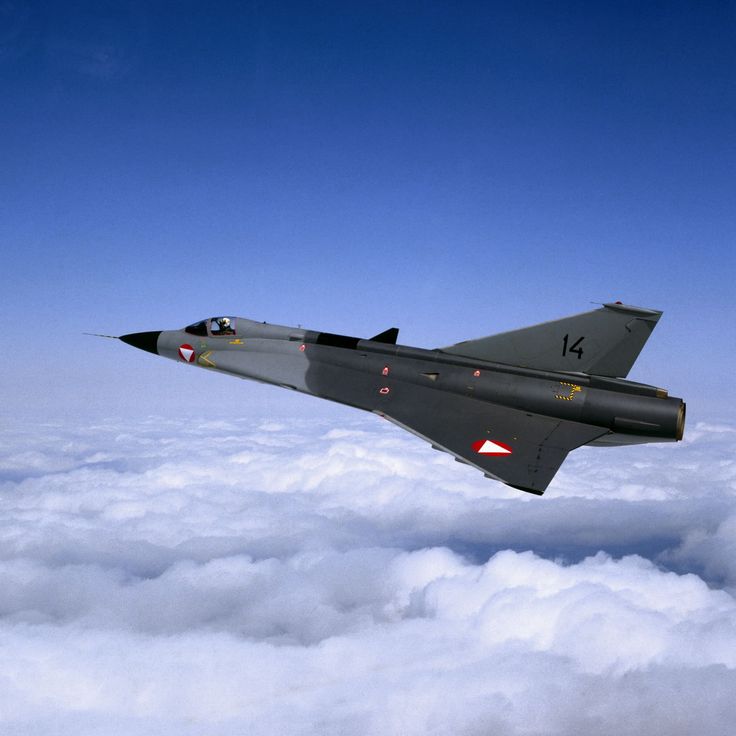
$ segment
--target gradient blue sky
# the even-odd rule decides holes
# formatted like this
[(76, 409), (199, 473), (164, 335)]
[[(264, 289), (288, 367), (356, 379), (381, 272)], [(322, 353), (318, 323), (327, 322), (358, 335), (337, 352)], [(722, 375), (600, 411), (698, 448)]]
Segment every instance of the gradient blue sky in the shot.
[[(481, 3), (28, 3), (11, 1), (0, 6), (0, 228), (2, 305), (11, 333), (3, 366), (4, 404), (15, 413), (169, 411), (184, 405), (196, 413), (229, 379), (179, 369), (122, 345), (80, 336), (83, 331), (113, 333), (172, 328), (218, 312), (365, 336), (397, 324), (402, 342), (430, 347), (586, 310), (590, 301), (619, 300), (665, 310), (665, 316), (630, 377), (664, 386), (688, 399), (691, 416), (718, 417), (733, 415), (736, 127), (736, 5), (732, 3), (635, 2)], [(264, 387), (229, 385), (244, 398), (232, 410), (315, 412), (315, 402)]]

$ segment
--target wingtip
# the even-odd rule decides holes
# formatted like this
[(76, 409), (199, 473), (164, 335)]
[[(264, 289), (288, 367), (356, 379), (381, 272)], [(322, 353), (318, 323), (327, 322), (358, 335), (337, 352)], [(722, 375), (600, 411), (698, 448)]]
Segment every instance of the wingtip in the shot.
[(544, 494), (544, 490), (541, 490), (514, 484), (507, 483), (506, 485), (518, 490), (532, 494), (537, 496), (541, 496)]

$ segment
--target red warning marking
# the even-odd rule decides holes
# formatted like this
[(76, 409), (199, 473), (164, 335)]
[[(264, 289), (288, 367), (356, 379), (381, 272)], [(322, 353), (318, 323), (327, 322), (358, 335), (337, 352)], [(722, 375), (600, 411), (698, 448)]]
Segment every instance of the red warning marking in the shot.
[(474, 377), (480, 377), (480, 370), (475, 370), (473, 374)]
[(189, 344), (183, 344), (179, 346), (178, 351), (180, 358), (186, 362), (190, 363), (194, 362), (195, 356), (195, 349)]
[(303, 352), (306, 350), (306, 346), (305, 344), (301, 344), (299, 348), (300, 351)]
[(380, 394), (385, 395), (389, 394), (390, 390), (390, 388), (388, 387), (382, 387), (379, 391)]
[(382, 375), (385, 376), (389, 375), (389, 370), (390, 372), (389, 366), (384, 366), (382, 370)]
[(512, 448), (504, 443), (496, 441), (484, 440), (478, 440), (472, 444), (472, 448), (476, 453), (489, 456), (504, 456), (512, 454)]

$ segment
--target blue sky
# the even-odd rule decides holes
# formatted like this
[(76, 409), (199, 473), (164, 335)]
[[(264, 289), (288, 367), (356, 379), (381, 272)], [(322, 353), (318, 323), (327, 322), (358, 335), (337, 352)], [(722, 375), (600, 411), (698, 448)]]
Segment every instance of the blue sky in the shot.
[[(732, 402), (734, 235), (735, 14), (733, 3), (91, 3), (17, 3), (3, 6), (7, 30), (0, 39), (0, 166), (2, 299), (13, 326), (13, 362), (3, 368), (14, 399), (44, 411), (85, 403), (95, 413), (122, 408), (114, 394), (135, 389), (165, 411), (189, 394), (196, 405), (201, 382), (114, 345), (79, 337), (82, 331), (113, 333), (176, 327), (219, 312), (354, 334), (372, 334), (393, 324), (402, 328), (402, 342), (430, 347), (585, 310), (591, 301), (619, 300), (665, 310), (665, 317), (631, 377), (665, 386), (690, 400), (690, 411), (721, 415)], [(312, 412), (314, 404), (255, 387), (240, 387), (268, 407)], [(29, 319), (42, 329), (19, 329)]]

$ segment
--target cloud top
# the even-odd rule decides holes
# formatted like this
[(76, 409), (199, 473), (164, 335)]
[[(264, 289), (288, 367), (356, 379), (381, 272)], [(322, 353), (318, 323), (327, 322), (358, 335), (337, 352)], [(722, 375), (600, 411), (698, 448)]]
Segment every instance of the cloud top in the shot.
[(357, 420), (342, 428), (297, 421), (270, 421), (254, 428), (244, 421), (214, 421), (197, 425), (152, 421), (132, 426), (107, 421), (81, 429), (50, 423), (25, 432), (6, 425), (0, 464), (0, 691), (0, 720), (8, 732), (40, 733), (193, 733), (412, 734), (723, 733), (736, 716), (735, 481), (733, 427), (699, 425), (682, 446), (576, 452), (543, 499), (520, 496), (381, 423)]

